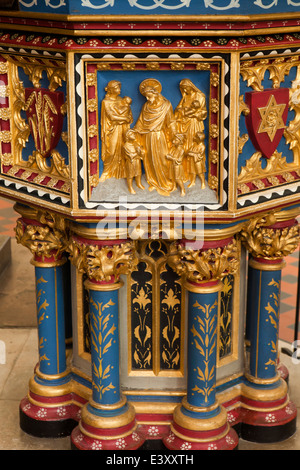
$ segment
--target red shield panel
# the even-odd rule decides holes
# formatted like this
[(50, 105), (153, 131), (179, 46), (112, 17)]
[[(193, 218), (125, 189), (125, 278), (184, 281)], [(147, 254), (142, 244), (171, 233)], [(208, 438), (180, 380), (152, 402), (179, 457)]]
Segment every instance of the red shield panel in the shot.
[(283, 134), (287, 121), (289, 106), (289, 89), (285, 88), (279, 89), (270, 89), (259, 92), (249, 92), (245, 94), (245, 101), (251, 111), (246, 117), (246, 124), (249, 136), (256, 150), (261, 152), (265, 157), (270, 158), (278, 146)]
[(41, 88), (25, 88), (25, 109), (31, 134), (34, 140), (36, 149), (44, 158), (48, 157), (58, 144), (61, 135), (63, 123), (63, 115), (61, 111), (61, 107), (64, 102), (64, 96), (63, 92), (56, 92)]

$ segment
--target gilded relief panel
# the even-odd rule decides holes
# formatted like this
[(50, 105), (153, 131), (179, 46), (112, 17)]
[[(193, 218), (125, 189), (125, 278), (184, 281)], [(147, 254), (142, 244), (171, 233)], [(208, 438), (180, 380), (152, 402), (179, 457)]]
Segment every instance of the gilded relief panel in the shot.
[(294, 55), (247, 59), (241, 62), (240, 100), (239, 153), (238, 176), (238, 196), (278, 187), (300, 181), (299, 131), (300, 121), (299, 92), (300, 64), (300, 56)]
[(70, 180), (68, 154), (67, 111), (66, 94), (66, 70), (64, 61), (48, 58), (0, 54), (1, 102), (0, 118), (1, 122), (1, 132), (0, 136), (1, 144), (1, 173), (10, 179), (18, 180), (26, 185), (45, 188), (50, 193), (56, 193), (68, 197), (70, 190)]
[(191, 199), (199, 201), (220, 202), (220, 179), (222, 175), (221, 151), (222, 129), (219, 124), (222, 117), (221, 93), (222, 87), (222, 61), (210, 60), (171, 60), (157, 58), (157, 61), (142, 59), (107, 60), (101, 59), (84, 61), (85, 87), (87, 174), (88, 185), (86, 197), (93, 201), (112, 201), (117, 186), (119, 195), (127, 197), (129, 201), (168, 201), (175, 197), (179, 200), (187, 201)]

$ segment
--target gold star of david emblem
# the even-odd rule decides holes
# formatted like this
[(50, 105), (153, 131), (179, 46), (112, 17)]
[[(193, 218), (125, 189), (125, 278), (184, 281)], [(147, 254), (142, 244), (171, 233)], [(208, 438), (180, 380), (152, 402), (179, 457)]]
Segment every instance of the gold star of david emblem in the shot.
[(266, 107), (262, 108), (258, 108), (260, 114), (262, 119), (260, 126), (257, 133), (262, 133), (266, 132), (270, 139), (272, 143), (278, 130), (286, 127), (283, 120), (282, 116), (286, 107), (286, 104), (277, 104), (276, 100), (274, 95), (271, 95), (268, 102)]

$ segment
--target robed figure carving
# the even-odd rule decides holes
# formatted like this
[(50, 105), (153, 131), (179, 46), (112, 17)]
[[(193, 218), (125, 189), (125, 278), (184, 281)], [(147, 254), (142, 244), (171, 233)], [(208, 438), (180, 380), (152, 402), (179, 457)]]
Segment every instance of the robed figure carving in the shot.
[(189, 79), (183, 79), (179, 85), (182, 96), (182, 98), (175, 111), (175, 116), (178, 126), (178, 130), (180, 133), (185, 135), (185, 149), (187, 152), (192, 145), (196, 134), (204, 131), (204, 121), (207, 116), (206, 98), (203, 92), (196, 87)]
[(121, 88), (121, 83), (114, 80), (108, 83), (105, 89), (106, 95), (102, 102), (101, 117), (101, 130), (102, 152), (102, 158), (104, 166), (100, 181), (104, 181), (108, 178), (126, 178), (126, 169), (124, 152), (123, 147), (125, 136), (133, 120), (131, 109), (131, 99), (128, 97), (120, 98)]
[(150, 192), (155, 189), (160, 195), (168, 196), (175, 188), (175, 182), (172, 180), (170, 170), (170, 162), (167, 158), (172, 140), (176, 132), (176, 124), (171, 103), (161, 94), (162, 88), (161, 83), (155, 79), (146, 79), (140, 85), (140, 92), (147, 100), (142, 109), (139, 117), (135, 126), (135, 130), (139, 135), (139, 139), (145, 151), (143, 162), (147, 181), (149, 185)]

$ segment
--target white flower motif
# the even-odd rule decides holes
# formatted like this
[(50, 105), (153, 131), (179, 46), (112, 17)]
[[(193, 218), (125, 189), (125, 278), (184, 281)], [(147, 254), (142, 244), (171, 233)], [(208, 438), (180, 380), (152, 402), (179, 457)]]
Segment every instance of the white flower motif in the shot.
[(31, 404), (29, 403), (27, 404), (23, 407), (24, 412), (25, 411), (27, 411), (31, 409)]
[(82, 434), (78, 434), (74, 439), (74, 441), (79, 443), (80, 442), (83, 440), (83, 435)]
[(152, 47), (156, 45), (156, 41), (154, 40), (148, 40), (147, 43), (148, 46)]
[(176, 46), (179, 47), (184, 47), (185, 46), (185, 42), (183, 40), (179, 40), (176, 42)]
[(20, 36), (17, 40), (17, 42), (22, 42), (25, 38), (25, 36)]
[(230, 444), (230, 445), (235, 443), (234, 439), (230, 436), (228, 434), (225, 439), (228, 444)]
[(51, 39), (48, 43), (48, 45), (52, 46), (52, 45), (56, 43), (56, 39)]
[(99, 43), (98, 44), (98, 40), (93, 40), (89, 41), (90, 46), (95, 47), (97, 47)]
[(118, 40), (120, 41), (117, 41), (117, 45), (123, 47), (121, 46), (126, 46), (126, 41), (122, 40)]
[(275, 41), (272, 37), (266, 37), (266, 41), (267, 40), (272, 43), (276, 42)]
[(290, 415), (294, 413), (294, 411), (292, 407), (291, 406), (287, 406), (285, 410), (288, 415)]
[(231, 423), (235, 421), (235, 418), (233, 414), (234, 413), (228, 412), (227, 416), (227, 420), (230, 424)]
[(187, 450), (192, 448), (190, 447), (192, 447), (190, 443), (186, 442), (185, 442), (181, 445), (180, 449), (181, 447), (181, 450)]
[(124, 449), (126, 447), (126, 443), (125, 439), (121, 438), (122, 439), (118, 439), (116, 442), (116, 447), (121, 448), (119, 449)]
[(217, 450), (217, 445), (212, 443), (213, 444), (209, 444), (208, 446), (208, 450)]
[(91, 447), (93, 451), (94, 450), (101, 450), (102, 448), (102, 443), (100, 441), (94, 440)]
[(71, 47), (73, 44), (73, 40), (70, 39), (66, 41), (65, 44), (67, 47)]
[(207, 40), (203, 42), (204, 46), (207, 47), (212, 47), (213, 43), (212, 41)]
[(231, 40), (230, 43), (231, 46), (238, 46), (239, 44), (240, 43), (236, 40)]
[(135, 441), (139, 441), (140, 439), (139, 435), (135, 432), (133, 432), (132, 435), (132, 439)]
[(152, 436), (157, 436), (159, 434), (159, 430), (158, 427), (154, 426), (150, 426), (148, 429), (148, 433)]
[(166, 440), (167, 442), (171, 442), (175, 440), (175, 434), (171, 431), (167, 437)]
[(266, 415), (265, 420), (265, 421), (270, 422), (275, 422), (276, 420), (276, 418), (274, 414), (269, 413), (269, 414)]
[(40, 408), (36, 414), (39, 417), (46, 417), (47, 415), (47, 410), (44, 408)]
[(67, 412), (67, 410), (65, 406), (62, 406), (57, 409), (57, 414), (60, 416), (66, 416)]

